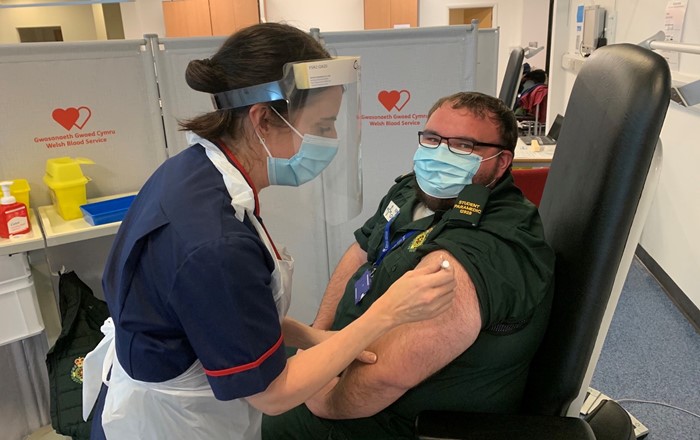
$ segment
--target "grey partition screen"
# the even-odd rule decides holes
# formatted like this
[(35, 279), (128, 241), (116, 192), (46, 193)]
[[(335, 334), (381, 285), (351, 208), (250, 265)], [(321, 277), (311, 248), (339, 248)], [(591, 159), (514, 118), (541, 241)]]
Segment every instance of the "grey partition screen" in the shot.
[(478, 57), (476, 78), (477, 76), (476, 86), (475, 90), (496, 97), (498, 73), (499, 28), (478, 29)]
[(152, 172), (165, 158), (165, 146), (152, 55), (147, 51), (143, 40), (112, 41), (103, 42), (18, 44), (0, 46), (0, 156), (0, 175), (4, 179), (25, 178), (30, 182), (32, 206), (50, 205), (49, 191), (43, 181), (46, 159), (60, 156), (85, 157), (93, 160), (96, 164), (84, 166), (84, 174), (93, 180), (87, 185), (88, 198), (137, 191)]
[(334, 266), (353, 239), (353, 231), (376, 211), (379, 201), (396, 177), (412, 170), (412, 158), (417, 146), (417, 132), (422, 129), (427, 119), (427, 112), (437, 98), (457, 92), (476, 89), (478, 31), (474, 25), (343, 32), (321, 32), (320, 37), (330, 50), (340, 55), (358, 55), (362, 57), (362, 154), (364, 203), (362, 213), (352, 221), (339, 226), (328, 226), (330, 266)]
[(211, 111), (213, 106), (209, 95), (190, 89), (185, 80), (185, 70), (190, 60), (207, 58), (214, 54), (226, 38), (222, 37), (180, 38), (159, 38), (154, 35), (147, 35), (146, 38), (154, 54), (159, 87), (162, 99), (163, 115), (163, 122), (169, 156), (175, 155), (187, 147), (184, 133), (178, 131), (178, 121), (203, 113)]

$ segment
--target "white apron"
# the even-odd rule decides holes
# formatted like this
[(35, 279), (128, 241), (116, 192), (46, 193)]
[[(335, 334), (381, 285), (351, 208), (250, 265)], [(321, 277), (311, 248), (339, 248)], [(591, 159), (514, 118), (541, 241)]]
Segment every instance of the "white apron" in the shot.
[[(124, 371), (115, 354), (114, 341), (114, 327), (110, 317), (101, 328), (106, 337), (86, 357), (84, 362), (83, 403), (83, 416), (86, 421), (97, 399), (102, 382), (109, 386), (102, 416), (102, 425), (108, 440), (166, 439), (211, 440), (225, 439), (238, 440), (256, 440), (261, 438), (261, 413), (242, 399), (222, 401), (215, 399), (199, 359), (189, 369), (176, 378), (161, 383), (151, 383), (134, 380)], [(276, 263), (272, 276), (272, 291), (281, 322), (287, 312), (291, 301), (293, 262), (284, 249), (280, 250), (281, 260), (277, 260), (274, 248), (266, 232), (253, 213), (255, 206), (254, 194), (242, 175), (227, 159), (224, 153), (212, 143), (188, 132), (189, 144), (201, 143), (204, 147), (208, 157), (222, 175), (238, 220), (242, 221), (246, 213)], [(109, 382), (106, 377), (111, 367), (112, 371)]]

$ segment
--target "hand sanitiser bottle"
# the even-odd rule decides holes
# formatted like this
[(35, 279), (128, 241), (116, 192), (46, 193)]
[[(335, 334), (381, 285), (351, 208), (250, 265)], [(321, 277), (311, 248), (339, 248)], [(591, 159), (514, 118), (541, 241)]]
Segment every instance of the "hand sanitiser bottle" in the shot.
[(2, 189), (3, 196), (0, 200), (0, 237), (5, 238), (9, 238), (12, 236), (28, 233), (30, 230), (30, 224), (29, 217), (26, 206), (23, 203), (17, 202), (15, 197), (10, 194), (10, 187), (13, 181), (2, 181), (0, 185)]

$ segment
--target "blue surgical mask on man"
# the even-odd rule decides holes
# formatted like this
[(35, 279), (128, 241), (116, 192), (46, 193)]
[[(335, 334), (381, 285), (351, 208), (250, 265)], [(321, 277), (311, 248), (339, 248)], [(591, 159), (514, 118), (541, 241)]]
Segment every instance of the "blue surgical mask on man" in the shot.
[(317, 177), (330, 163), (337, 153), (339, 145), (339, 139), (330, 138), (306, 134), (302, 135), (272, 107), (270, 108), (293, 130), (295, 134), (302, 138), (300, 149), (291, 158), (278, 158), (272, 156), (263, 138), (255, 132), (268, 155), (267, 162), (268, 177), (270, 185), (299, 186)]
[(419, 146), (414, 156), (414, 170), (417, 182), (422, 191), (435, 198), (444, 199), (455, 198), (466, 185), (470, 185), (482, 162), (490, 160), (500, 155), (502, 151), (486, 159), (476, 154), (461, 155), (450, 152), (446, 145), (441, 144), (434, 148), (428, 148)]

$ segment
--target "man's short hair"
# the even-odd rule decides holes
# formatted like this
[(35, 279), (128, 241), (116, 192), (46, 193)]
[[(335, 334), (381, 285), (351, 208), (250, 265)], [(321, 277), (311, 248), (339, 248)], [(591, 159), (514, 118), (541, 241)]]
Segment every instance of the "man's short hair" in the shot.
[(469, 111), (479, 118), (488, 118), (497, 126), (500, 137), (500, 143), (505, 146), (508, 151), (514, 151), (518, 137), (517, 122), (513, 111), (504, 104), (500, 99), (478, 92), (460, 92), (441, 98), (433, 105), (428, 114), (429, 119), (433, 112), (447, 102), (451, 103), (451, 108), (456, 109), (465, 109)]

